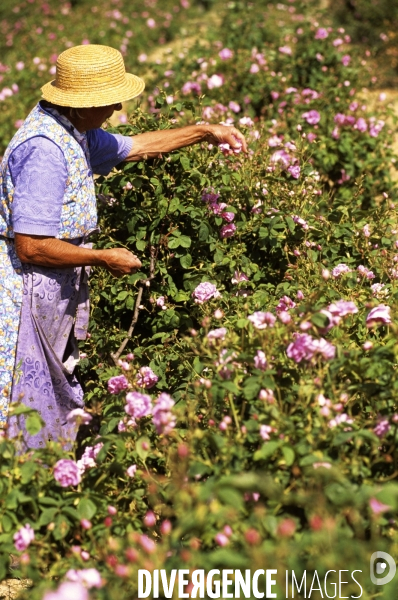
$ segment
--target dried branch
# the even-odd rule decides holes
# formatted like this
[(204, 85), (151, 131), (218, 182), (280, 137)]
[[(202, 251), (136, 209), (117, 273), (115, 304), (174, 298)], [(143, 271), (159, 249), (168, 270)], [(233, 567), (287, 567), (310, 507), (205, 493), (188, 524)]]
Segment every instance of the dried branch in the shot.
[(154, 279), (155, 275), (156, 257), (157, 259), (158, 249), (151, 245), (150, 252), (150, 259), (149, 276), (147, 279), (139, 281), (139, 288), (135, 303), (134, 311), (132, 320), (126, 336), (120, 346), (117, 352), (110, 354), (116, 366), (118, 365), (118, 361), (133, 333), (136, 324), (138, 320), (142, 297), (144, 289)]

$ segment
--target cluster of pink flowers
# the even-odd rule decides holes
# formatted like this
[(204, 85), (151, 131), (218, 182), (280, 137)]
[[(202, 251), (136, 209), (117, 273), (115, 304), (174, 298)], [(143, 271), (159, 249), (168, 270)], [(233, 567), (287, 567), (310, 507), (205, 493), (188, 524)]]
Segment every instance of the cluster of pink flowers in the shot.
[(371, 280), (375, 278), (375, 276), (373, 272), (367, 268), (362, 265), (359, 265), (357, 268), (357, 272), (364, 277), (369, 280)]
[(280, 299), (278, 304), (276, 308), (276, 313), (285, 312), (291, 309), (295, 308), (296, 304), (292, 299), (285, 295)]
[(307, 361), (311, 361), (316, 357), (320, 356), (326, 360), (329, 360), (334, 358), (336, 350), (335, 346), (326, 341), (324, 338), (314, 339), (310, 334), (296, 334), (294, 342), (290, 343), (287, 349), (287, 356), (292, 359), (297, 363), (299, 363), (304, 360)]
[(88, 469), (96, 466), (96, 458), (103, 446), (102, 441), (94, 446), (88, 446), (86, 447), (82, 456), (76, 463), (77, 466), (81, 475)]
[(338, 140), (340, 133), (340, 127), (351, 127), (363, 133), (368, 131), (371, 137), (377, 137), (385, 125), (384, 120), (377, 120), (373, 117), (369, 118), (369, 123), (362, 117), (357, 117), (353, 115), (345, 115), (341, 113), (337, 113), (334, 118), (336, 126), (331, 136)]
[(322, 309), (320, 312), (328, 317), (329, 321), (328, 326), (322, 329), (322, 333), (329, 331), (333, 327), (339, 324), (342, 318), (350, 314), (355, 314), (359, 311), (354, 302), (350, 301), (340, 300), (336, 302), (329, 305), (326, 309)]
[(81, 482), (81, 473), (79, 467), (76, 462), (70, 459), (60, 459), (54, 466), (54, 477), (57, 482), (63, 487), (76, 486)]
[(202, 304), (207, 301), (211, 299), (219, 298), (221, 295), (217, 289), (215, 285), (209, 282), (201, 282), (195, 289), (192, 294), (197, 304)]
[(20, 552), (26, 550), (35, 537), (34, 531), (30, 524), (26, 524), (26, 525), (22, 527), (15, 533), (13, 537), (14, 543), (16, 550)]
[(168, 435), (176, 425), (176, 418), (171, 411), (175, 403), (171, 396), (166, 393), (161, 393), (155, 402), (153, 409), (153, 423), (158, 434)]
[(155, 386), (159, 378), (153, 371), (149, 366), (144, 366), (139, 369), (139, 373), (137, 374), (136, 381), (138, 386), (144, 388), (149, 389)]
[(341, 276), (342, 274), (351, 272), (353, 270), (345, 264), (343, 263), (341, 263), (332, 269), (332, 276), (335, 278), (337, 278)]

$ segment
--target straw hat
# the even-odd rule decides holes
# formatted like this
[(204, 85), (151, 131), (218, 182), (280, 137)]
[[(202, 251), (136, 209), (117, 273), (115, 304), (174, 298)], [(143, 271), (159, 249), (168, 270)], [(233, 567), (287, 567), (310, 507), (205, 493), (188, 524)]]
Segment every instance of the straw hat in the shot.
[(41, 89), (43, 98), (56, 105), (77, 108), (95, 107), (106, 106), (122, 102), (136, 97), (143, 91), (145, 84), (142, 79), (130, 73), (126, 73), (123, 58), (119, 51), (111, 47), (100, 45), (83, 45), (70, 48), (59, 55), (56, 64), (56, 79), (44, 85)]

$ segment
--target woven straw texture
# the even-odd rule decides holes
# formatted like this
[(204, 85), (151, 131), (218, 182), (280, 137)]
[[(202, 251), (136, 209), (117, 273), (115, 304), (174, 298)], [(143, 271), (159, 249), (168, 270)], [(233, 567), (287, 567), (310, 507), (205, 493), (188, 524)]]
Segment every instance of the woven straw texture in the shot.
[(142, 79), (132, 74), (126, 73), (123, 58), (119, 51), (108, 46), (96, 45), (84, 45), (70, 48), (59, 55), (56, 65), (56, 79), (44, 85), (41, 89), (43, 98), (57, 105), (80, 108), (107, 106), (125, 101), (136, 97), (144, 90), (145, 84)]

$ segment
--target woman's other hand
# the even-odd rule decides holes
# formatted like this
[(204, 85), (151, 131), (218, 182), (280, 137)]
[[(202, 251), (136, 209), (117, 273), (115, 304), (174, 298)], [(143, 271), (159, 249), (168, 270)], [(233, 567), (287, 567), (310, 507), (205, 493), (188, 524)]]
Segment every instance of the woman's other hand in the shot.
[(112, 249), (104, 250), (105, 268), (115, 277), (121, 277), (127, 274), (135, 273), (142, 265), (141, 261), (131, 252), (124, 248), (114, 248)]

